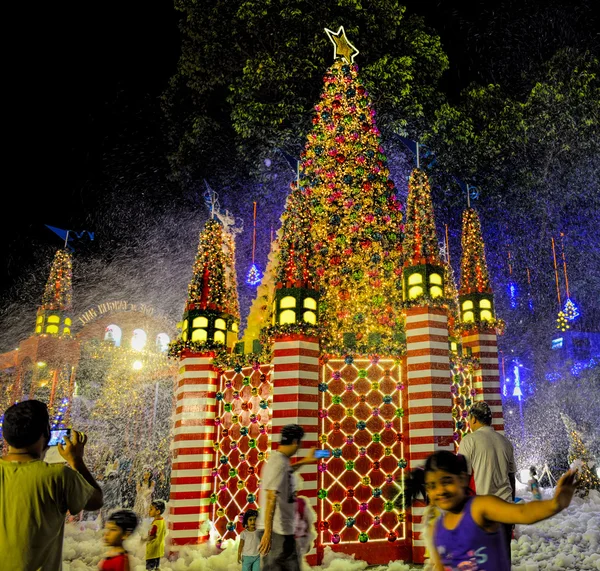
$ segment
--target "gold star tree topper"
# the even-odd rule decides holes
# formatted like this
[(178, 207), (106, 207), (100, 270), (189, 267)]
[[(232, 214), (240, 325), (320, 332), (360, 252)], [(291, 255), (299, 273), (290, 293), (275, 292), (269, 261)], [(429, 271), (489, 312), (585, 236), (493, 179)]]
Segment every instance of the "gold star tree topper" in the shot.
[(340, 26), (339, 30), (336, 33), (329, 29), (325, 28), (325, 31), (334, 46), (334, 59), (341, 58), (345, 59), (347, 63), (351, 64), (354, 62), (354, 58), (360, 53), (347, 39), (343, 26)]

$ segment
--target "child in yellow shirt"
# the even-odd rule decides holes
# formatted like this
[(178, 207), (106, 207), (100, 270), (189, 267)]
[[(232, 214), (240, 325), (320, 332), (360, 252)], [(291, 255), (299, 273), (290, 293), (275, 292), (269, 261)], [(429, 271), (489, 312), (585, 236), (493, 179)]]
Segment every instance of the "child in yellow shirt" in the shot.
[(165, 547), (166, 527), (164, 518), (162, 516), (165, 510), (166, 506), (165, 502), (161, 500), (155, 500), (151, 502), (149, 510), (149, 516), (153, 518), (152, 524), (148, 533), (146, 549), (146, 569), (150, 571), (158, 570), (160, 565), (160, 558), (164, 556)]

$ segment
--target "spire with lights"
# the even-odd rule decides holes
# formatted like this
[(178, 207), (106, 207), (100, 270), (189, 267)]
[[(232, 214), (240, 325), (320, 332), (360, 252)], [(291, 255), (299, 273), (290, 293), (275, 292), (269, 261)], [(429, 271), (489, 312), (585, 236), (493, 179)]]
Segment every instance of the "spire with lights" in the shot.
[(37, 313), (35, 333), (39, 335), (51, 335), (55, 336), (64, 335), (69, 336), (71, 332), (72, 319), (69, 313), (72, 307), (72, 260), (70, 252), (65, 249), (61, 249), (56, 252), (42, 298), (42, 301)]

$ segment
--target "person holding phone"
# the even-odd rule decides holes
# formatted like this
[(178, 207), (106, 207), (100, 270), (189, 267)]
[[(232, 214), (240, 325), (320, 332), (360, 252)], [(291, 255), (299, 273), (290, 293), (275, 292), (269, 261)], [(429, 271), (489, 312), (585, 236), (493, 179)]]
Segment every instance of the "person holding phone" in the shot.
[(8, 445), (8, 453), (0, 459), (0, 550), (3, 571), (20, 571), (27, 570), (60, 571), (62, 567), (62, 552), (64, 528), (67, 510), (74, 515), (83, 510), (95, 511), (103, 506), (103, 497), (101, 489), (88, 470), (83, 460), (84, 447), (88, 438), (83, 433), (74, 431), (61, 443), (57, 444), (58, 452), (67, 464), (48, 464), (44, 460), (51, 437), (49, 416), (46, 404), (36, 400), (28, 400), (11, 406), (6, 410), (2, 427), (4, 439)]

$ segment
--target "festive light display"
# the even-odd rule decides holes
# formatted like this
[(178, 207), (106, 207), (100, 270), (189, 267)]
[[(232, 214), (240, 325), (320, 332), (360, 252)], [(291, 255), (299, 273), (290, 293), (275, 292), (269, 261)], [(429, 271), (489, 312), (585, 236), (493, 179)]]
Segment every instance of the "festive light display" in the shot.
[(226, 539), (235, 539), (243, 529), (242, 520), (244, 512), (250, 509), (257, 509), (259, 476), (263, 462), (267, 460), (271, 449), (270, 437), (272, 412), (270, 407), (272, 388), (270, 377), (271, 371), (270, 365), (255, 365), (251, 367), (238, 367), (222, 374), (217, 395), (217, 416), (214, 421), (217, 428), (214, 446), (216, 453), (216, 463), (213, 469), (213, 492), (210, 500), (213, 507), (211, 520), (219, 536), (217, 546)]
[(404, 429), (403, 420), (406, 395), (401, 380), (401, 369), (397, 361), (375, 357), (368, 359), (356, 359), (349, 355), (344, 358), (323, 359), (321, 375), (319, 411), (321, 446), (331, 451), (331, 456), (318, 464), (318, 506), (320, 543), (324, 545), (392, 541), (406, 538), (405, 512), (396, 510), (392, 501), (398, 492), (397, 483), (401, 485), (407, 464), (403, 433)]
[(358, 67), (338, 58), (324, 76), (324, 87), (320, 103), (315, 106), (314, 126), (301, 157), (300, 172), (300, 188), (305, 198), (305, 212), (313, 211), (312, 232), (315, 241), (313, 256), (316, 276), (322, 294), (320, 300), (320, 320), (324, 328), (323, 343), (344, 347), (344, 333), (350, 333), (360, 342), (366, 342), (370, 333), (378, 333), (385, 344), (393, 344), (394, 332), (401, 329), (400, 307), (402, 230), (401, 225), (401, 211), (389, 173), (369, 95), (358, 77)]
[(561, 412), (561, 417), (569, 434), (570, 443), (568, 460), (570, 464), (578, 470), (578, 487), (577, 494), (582, 497), (587, 496), (592, 489), (600, 491), (600, 480), (595, 472), (595, 463), (590, 453), (587, 449), (585, 445), (574, 421), (567, 415)]
[(403, 244), (405, 265), (440, 264), (440, 257), (439, 246), (436, 232), (433, 206), (431, 198), (431, 192), (427, 176), (424, 172), (418, 169), (414, 169), (410, 177), (408, 186), (409, 190), (406, 209), (405, 235)]
[(563, 308), (563, 312), (567, 320), (573, 321), (580, 315), (579, 310), (575, 303), (568, 297)]
[(556, 326), (560, 331), (564, 332), (570, 329), (570, 325), (566, 316), (564, 312), (559, 310), (558, 315), (558, 316), (556, 320)]
[(484, 248), (484, 244), (479, 217), (474, 209), (470, 208), (465, 211), (463, 215), (461, 244), (462, 248), (460, 285), (459, 294), (482, 293), (492, 293), (488, 272)]
[(314, 245), (311, 232), (312, 225), (311, 214), (311, 209), (307, 207), (307, 194), (293, 182), (290, 194), (287, 199), (285, 209), (281, 219), (282, 223), (280, 232), (278, 264), (276, 270), (276, 287), (283, 287), (287, 288), (298, 287), (317, 289), (314, 255)]
[(451, 375), (452, 383), (450, 387), (453, 402), (452, 411), (452, 416), (454, 423), (453, 438), (457, 452), (462, 439), (470, 430), (468, 423), (468, 412), (475, 399), (477, 392), (474, 385), (474, 370), (479, 367), (478, 360), (471, 358), (460, 358), (456, 357), (451, 363)]
[(246, 283), (253, 286), (259, 284), (261, 280), (261, 276), (260, 272), (257, 267), (256, 264), (252, 264), (246, 278)]
[(42, 310), (55, 310), (62, 311), (71, 309), (72, 305), (72, 259), (69, 250), (58, 250), (55, 255), (51, 268), (48, 280), (45, 287), (40, 308)]
[(206, 222), (204, 229), (200, 233), (198, 250), (193, 269), (193, 276), (188, 288), (188, 299), (187, 308), (208, 309), (225, 312), (229, 307), (228, 295), (225, 276), (226, 258), (223, 246), (223, 234), (222, 227), (216, 220), (212, 219)]

